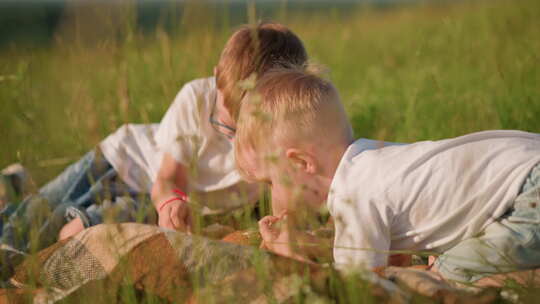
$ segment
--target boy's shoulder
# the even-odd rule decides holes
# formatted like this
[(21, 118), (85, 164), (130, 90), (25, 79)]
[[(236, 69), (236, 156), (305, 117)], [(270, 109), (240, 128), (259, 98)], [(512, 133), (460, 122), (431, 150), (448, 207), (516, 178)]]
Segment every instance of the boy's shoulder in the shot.
[[(335, 193), (348, 194), (359, 193), (358, 188), (359, 181), (373, 181), (379, 177), (379, 169), (380, 162), (385, 160), (378, 155), (384, 151), (384, 153), (391, 153), (395, 154), (399, 152), (390, 152), (389, 150), (399, 149), (409, 144), (361, 138), (352, 143), (347, 149), (342, 158), (336, 170), (331, 186), (331, 191)], [(373, 188), (369, 187), (362, 190), (363, 193)]]
[[(346, 169), (353, 166), (357, 166), (363, 161), (360, 161), (359, 156), (362, 156), (362, 159), (369, 154), (370, 161), (368, 161), (368, 165), (369, 164), (375, 165), (375, 163), (370, 163), (373, 161), (373, 157), (377, 158), (380, 153), (384, 151), (385, 153), (396, 148), (398, 149), (403, 146), (407, 146), (411, 144), (408, 144), (395, 142), (391, 142), (379, 140), (368, 139), (364, 138), (360, 138), (355, 141), (349, 146), (344, 154), (340, 163), (337, 169), (342, 169), (345, 171), (350, 171)], [(367, 164), (362, 164), (363, 167)]]
[(204, 112), (210, 105), (216, 97), (217, 92), (216, 88), (215, 77), (207, 77), (205, 78), (200, 78), (192, 80), (184, 84), (176, 96), (169, 111), (178, 111), (194, 113), (200, 112)]
[(195, 92), (198, 92), (202, 93), (214, 90), (216, 89), (216, 84), (215, 77), (211, 76), (212, 77), (199, 78), (189, 81), (183, 85), (183, 89), (189, 88)]
[(427, 154), (440, 154), (453, 148), (471, 146), (478, 143), (489, 146), (492, 142), (506, 142), (516, 144), (531, 141), (538, 142), (540, 139), (540, 134), (516, 130), (488, 130), (461, 135), (457, 137), (444, 139), (419, 141), (411, 143), (405, 143), (391, 142), (361, 138), (351, 144), (344, 155), (344, 159), (351, 160), (357, 159), (359, 155), (365, 156), (369, 155), (374, 157), (389, 158), (397, 156), (402, 159), (405, 155), (415, 158), (420, 155)]
[(349, 146), (336, 170), (332, 187), (336, 189), (355, 192), (361, 182), (367, 182), (372, 187), (365, 187), (362, 191), (382, 192), (381, 189), (373, 186), (392, 186), (392, 182), (403, 182), (413, 171), (417, 174), (439, 170), (455, 170), (456, 166), (462, 166), (465, 170), (468, 162), (480, 163), (496, 159), (502, 163), (513, 155), (525, 155), (537, 153), (540, 148), (540, 134), (511, 130), (492, 130), (467, 134), (457, 137), (432, 141), (421, 141), (409, 144), (404, 144), (364, 139), (359, 139)]
[(347, 151), (346, 156), (353, 157), (364, 151), (373, 150), (394, 146), (399, 146), (406, 145), (405, 143), (393, 142), (384, 141), (380, 140), (376, 140), (364, 138), (360, 138), (351, 144)]

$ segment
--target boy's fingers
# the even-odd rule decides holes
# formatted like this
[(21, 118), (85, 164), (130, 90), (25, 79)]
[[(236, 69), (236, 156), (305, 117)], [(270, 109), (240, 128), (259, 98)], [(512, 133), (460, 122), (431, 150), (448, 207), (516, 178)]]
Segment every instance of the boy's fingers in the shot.
[(264, 238), (264, 234), (268, 233), (270, 230), (270, 225), (268, 223), (264, 222), (259, 222), (259, 229), (261, 233), (261, 235), (262, 233)]
[(189, 212), (186, 208), (185, 202), (172, 202), (170, 207), (167, 211), (168, 223), (169, 221), (171, 226), (170, 228), (184, 232), (190, 232), (190, 225), (191, 220), (190, 219)]
[(160, 217), (162, 217), (162, 220), (160, 220), (160, 226), (167, 228), (174, 229), (173, 225), (171, 221), (170, 216), (169, 214), (164, 214)]
[(270, 224), (266, 223), (259, 223), (259, 229), (260, 233), (263, 238), (264, 239), (270, 237), (272, 232), (272, 228), (271, 228)]
[(265, 222), (270, 220), (275, 217), (273, 216), (269, 215), (264, 217), (260, 220), (259, 219), (259, 223), (261, 222)]
[(268, 238), (272, 236), (272, 230), (271, 226), (273, 222), (271, 219), (267, 219), (263, 218), (264, 219), (260, 220), (258, 224), (260, 233), (263, 238), (264, 239)]
[(278, 217), (272, 216), (265, 216), (258, 222), (259, 226), (264, 225), (270, 225), (278, 221), (279, 219)]
[(174, 229), (182, 231), (185, 231), (185, 225), (182, 220), (181, 217), (180, 211), (178, 207), (179, 206), (173, 206), (170, 213), (169, 214), (170, 220)]

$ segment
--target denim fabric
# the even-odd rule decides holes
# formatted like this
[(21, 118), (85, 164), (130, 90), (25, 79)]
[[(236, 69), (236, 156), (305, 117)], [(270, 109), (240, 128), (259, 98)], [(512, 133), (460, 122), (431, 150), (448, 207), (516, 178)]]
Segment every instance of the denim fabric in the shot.
[[(12, 203), (0, 212), (0, 216), (3, 220), (1, 234), (1, 243), (6, 244), (21, 251), (38, 250), (50, 245), (56, 241), (59, 231), (67, 222), (76, 217), (80, 217), (86, 227), (103, 222), (103, 214), (107, 206), (103, 206), (102, 202), (105, 201), (114, 204), (118, 196), (131, 196), (136, 201), (145, 200), (144, 196), (138, 195), (118, 178), (116, 171), (96, 149), (89, 152), (78, 161), (67, 168), (53, 180), (41, 188), (38, 194), (28, 197), (19, 203)], [(120, 221), (135, 221), (132, 210), (121, 210)], [(137, 204), (123, 207), (137, 209)]]
[(473, 282), (487, 275), (534, 268), (540, 266), (540, 164), (534, 167), (522, 186), (520, 193), (515, 199), (513, 207), (499, 219), (491, 224), (478, 236), (461, 242), (446, 252), (437, 259), (435, 265), (445, 278), (462, 282)]

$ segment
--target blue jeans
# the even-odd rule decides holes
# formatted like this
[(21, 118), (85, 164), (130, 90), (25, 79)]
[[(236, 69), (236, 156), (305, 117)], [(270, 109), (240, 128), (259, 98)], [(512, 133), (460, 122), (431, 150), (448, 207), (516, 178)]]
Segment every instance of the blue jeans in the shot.
[(448, 279), (463, 282), (473, 282), (488, 275), (535, 268), (540, 266), (540, 163), (531, 170), (524, 183), (519, 194), (514, 201), (514, 206), (500, 218), (486, 227), (484, 231), (476, 237), (464, 240), (443, 254), (436, 260), (435, 265), (443, 276)]
[[(120, 205), (114, 217), (114, 221), (119, 222), (134, 221), (138, 218), (139, 206), (151, 205), (140, 201), (147, 201), (148, 195), (139, 194), (121, 181), (114, 169), (101, 154), (97, 148), (89, 152), (78, 161), (67, 168), (58, 176), (41, 188), (37, 194), (29, 196), (19, 203), (11, 203), (0, 212), (2, 227), (0, 234), (0, 242), (23, 252), (43, 249), (55, 242), (62, 227), (69, 221), (79, 216), (86, 228), (103, 222), (104, 213), (109, 209), (113, 208), (116, 202)], [(132, 197), (131, 204), (117, 198), (127, 196)], [(105, 200), (110, 204), (102, 204)]]

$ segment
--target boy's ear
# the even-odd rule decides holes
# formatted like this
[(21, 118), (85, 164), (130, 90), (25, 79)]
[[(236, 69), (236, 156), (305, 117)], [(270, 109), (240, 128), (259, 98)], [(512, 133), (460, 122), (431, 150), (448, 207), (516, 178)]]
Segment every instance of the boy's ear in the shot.
[(317, 171), (317, 164), (314, 156), (302, 150), (294, 148), (290, 148), (286, 150), (286, 156), (287, 158), (295, 168), (305, 172), (309, 174), (315, 174)]

